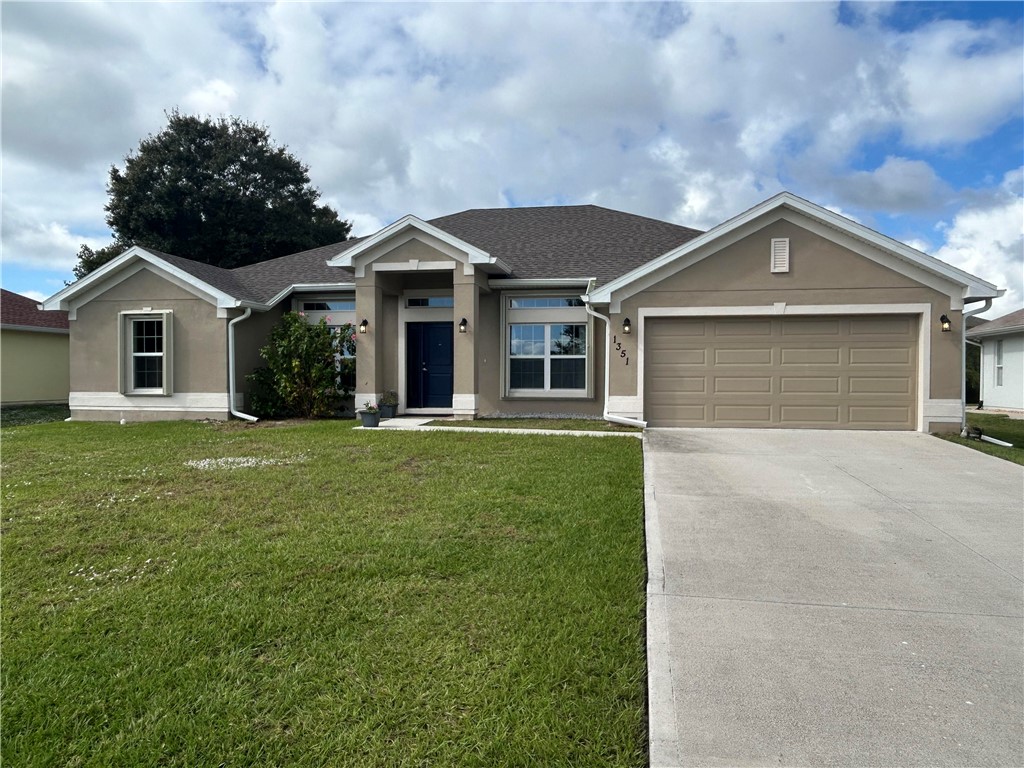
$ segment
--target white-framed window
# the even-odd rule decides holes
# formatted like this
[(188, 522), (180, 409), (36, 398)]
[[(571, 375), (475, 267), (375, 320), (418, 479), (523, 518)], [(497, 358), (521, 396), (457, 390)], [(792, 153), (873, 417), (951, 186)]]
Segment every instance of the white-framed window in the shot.
[(173, 315), (170, 310), (158, 311), (144, 310), (140, 312), (122, 312), (119, 331), (121, 356), (120, 373), (120, 389), (123, 394), (164, 396), (172, 394), (172, 345)]
[(995, 386), (999, 387), (1003, 386), (1004, 356), (1003, 343), (1003, 339), (996, 340), (995, 353)]
[(535, 295), (506, 297), (504, 306), (506, 350), (505, 354), (506, 394), (511, 397), (592, 397), (591, 378), (591, 324), (582, 301), (576, 296)]

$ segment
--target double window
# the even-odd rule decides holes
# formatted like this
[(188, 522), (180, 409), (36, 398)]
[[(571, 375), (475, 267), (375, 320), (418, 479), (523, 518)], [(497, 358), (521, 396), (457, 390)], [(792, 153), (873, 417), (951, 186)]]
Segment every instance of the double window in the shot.
[(171, 366), (172, 313), (168, 311), (148, 312), (141, 313), (122, 313), (120, 329), (121, 341), (121, 390), (124, 394), (143, 395), (168, 395), (172, 393)]
[(586, 397), (589, 393), (589, 319), (579, 297), (536, 296), (508, 298), (506, 306), (507, 350), (506, 371), (508, 396), (522, 396)]

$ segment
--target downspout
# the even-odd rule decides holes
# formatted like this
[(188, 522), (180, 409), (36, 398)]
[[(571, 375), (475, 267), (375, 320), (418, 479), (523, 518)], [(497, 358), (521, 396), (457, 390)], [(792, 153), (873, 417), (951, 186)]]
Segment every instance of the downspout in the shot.
[(610, 377), (611, 322), (609, 317), (600, 314), (593, 310), (589, 302), (589, 294), (593, 284), (593, 280), (588, 287), (588, 295), (584, 299), (584, 306), (588, 314), (603, 321), (605, 325), (606, 334), (604, 376), (604, 404), (602, 418), (610, 422), (631, 426), (646, 428), (647, 424), (645, 421), (632, 419), (625, 417), (610, 414), (608, 410), (608, 404)]
[(229, 413), (238, 418), (253, 422), (259, 421), (257, 417), (236, 410), (235, 405), (236, 382), (235, 359), (235, 325), (250, 317), (252, 312), (251, 307), (247, 307), (243, 314), (229, 321), (228, 328), (228, 355), (229, 377)]
[(967, 433), (966, 388), (966, 338), (967, 318), (988, 311), (991, 307), (993, 298), (986, 298), (982, 307), (972, 310), (962, 312), (961, 343), (961, 411), (962, 415), (961, 432), (961, 436), (965, 437)]

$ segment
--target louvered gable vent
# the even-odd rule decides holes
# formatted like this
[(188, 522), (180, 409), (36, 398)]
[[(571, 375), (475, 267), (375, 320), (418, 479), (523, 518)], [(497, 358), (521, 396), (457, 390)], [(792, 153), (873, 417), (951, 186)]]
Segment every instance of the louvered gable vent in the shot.
[(771, 241), (771, 273), (785, 273), (789, 271), (790, 253), (788, 238), (773, 238)]

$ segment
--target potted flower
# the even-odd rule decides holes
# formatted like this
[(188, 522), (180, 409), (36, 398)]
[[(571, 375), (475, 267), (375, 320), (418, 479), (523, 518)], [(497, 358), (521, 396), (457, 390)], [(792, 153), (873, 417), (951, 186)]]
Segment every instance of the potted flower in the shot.
[(397, 415), (398, 397), (397, 392), (392, 390), (384, 391), (379, 403), (381, 418), (393, 418)]
[(375, 427), (379, 426), (380, 418), (380, 409), (376, 403), (366, 402), (363, 408), (358, 411), (362, 422), (362, 427)]

